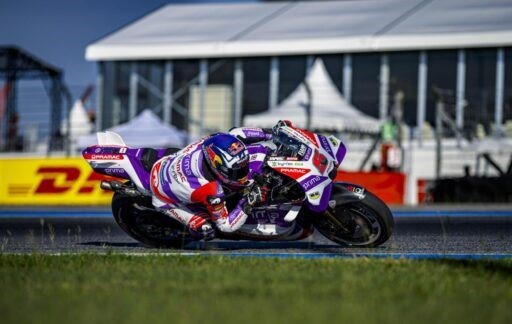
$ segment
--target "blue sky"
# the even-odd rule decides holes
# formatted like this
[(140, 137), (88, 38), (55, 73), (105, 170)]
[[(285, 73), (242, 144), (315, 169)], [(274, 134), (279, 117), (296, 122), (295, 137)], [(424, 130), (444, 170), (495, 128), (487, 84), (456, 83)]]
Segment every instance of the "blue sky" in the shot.
[(89, 44), (156, 9), (168, 3), (219, 2), (240, 2), (245, 0), (195, 0), (189, 1), (177, 0), (45, 0), (0, 0), (0, 45), (15, 45), (23, 48), (43, 60), (64, 70), (66, 83), (71, 86), (84, 86), (95, 82), (96, 72), (96, 63), (86, 61), (84, 57), (85, 47)]

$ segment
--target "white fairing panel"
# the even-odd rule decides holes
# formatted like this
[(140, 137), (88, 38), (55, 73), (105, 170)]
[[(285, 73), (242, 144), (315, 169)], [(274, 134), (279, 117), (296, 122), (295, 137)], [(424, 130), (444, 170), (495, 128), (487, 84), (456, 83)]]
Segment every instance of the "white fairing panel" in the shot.
[(298, 215), (299, 212), (302, 207), (301, 205), (297, 206), (293, 205), (295, 206), (291, 206), (290, 210), (286, 216), (285, 216), (284, 220), (287, 222), (291, 222), (295, 220)]
[(106, 132), (99, 132), (97, 133), (98, 145), (111, 145), (122, 146), (126, 146), (126, 145), (120, 135), (116, 133), (108, 131), (104, 131)]

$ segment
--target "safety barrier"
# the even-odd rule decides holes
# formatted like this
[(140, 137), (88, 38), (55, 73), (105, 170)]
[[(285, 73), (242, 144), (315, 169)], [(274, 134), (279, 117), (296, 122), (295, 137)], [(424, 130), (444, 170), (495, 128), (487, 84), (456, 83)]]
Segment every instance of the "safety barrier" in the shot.
[(377, 196), (388, 204), (404, 204), (406, 175), (402, 173), (394, 172), (346, 172), (342, 171), (337, 174), (336, 180), (360, 185)]
[[(0, 159), (0, 205), (107, 205), (111, 202), (112, 192), (104, 191), (99, 187), (100, 180), (113, 178), (95, 173), (83, 158), (75, 158), (24, 158)], [(377, 173), (347, 172), (341, 171), (338, 175), (337, 180), (361, 185), (381, 198), (387, 203), (394, 204), (400, 204), (404, 203), (405, 175), (400, 173)]]
[(0, 159), (0, 205), (100, 205), (109, 204), (113, 193), (99, 189), (99, 182), (103, 179), (108, 179), (108, 177), (94, 173), (85, 160), (78, 158), (28, 158)]

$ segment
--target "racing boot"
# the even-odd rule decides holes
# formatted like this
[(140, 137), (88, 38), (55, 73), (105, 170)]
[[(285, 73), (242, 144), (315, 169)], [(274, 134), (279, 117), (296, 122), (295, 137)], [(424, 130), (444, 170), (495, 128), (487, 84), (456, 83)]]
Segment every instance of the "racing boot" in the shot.
[(190, 227), (189, 226), (189, 231), (190, 233), (194, 238), (199, 240), (202, 239), (205, 241), (209, 241), (214, 239), (215, 237), (215, 231), (211, 225), (211, 224), (207, 222), (208, 223), (202, 224), (200, 228), (194, 229)]

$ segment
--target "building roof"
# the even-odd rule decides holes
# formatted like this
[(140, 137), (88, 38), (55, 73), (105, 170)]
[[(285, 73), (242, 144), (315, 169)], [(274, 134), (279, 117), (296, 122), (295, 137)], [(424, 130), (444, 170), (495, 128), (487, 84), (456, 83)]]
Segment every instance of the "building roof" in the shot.
[(26, 79), (33, 78), (39, 78), (42, 76), (48, 75), (52, 77), (58, 77), (62, 75), (62, 71), (58, 68), (51, 65), (38, 58), (24, 50), (16, 46), (0, 46), (0, 78), (4, 78), (9, 74), (14, 73), (17, 78), (22, 78)]
[(269, 56), (407, 50), (507, 46), (512, 45), (512, 0), (353, 0), (347, 1), (248, 3), (185, 4), (172, 4), (163, 7), (88, 46), (86, 50), (86, 59), (93, 60), (156, 59)]

